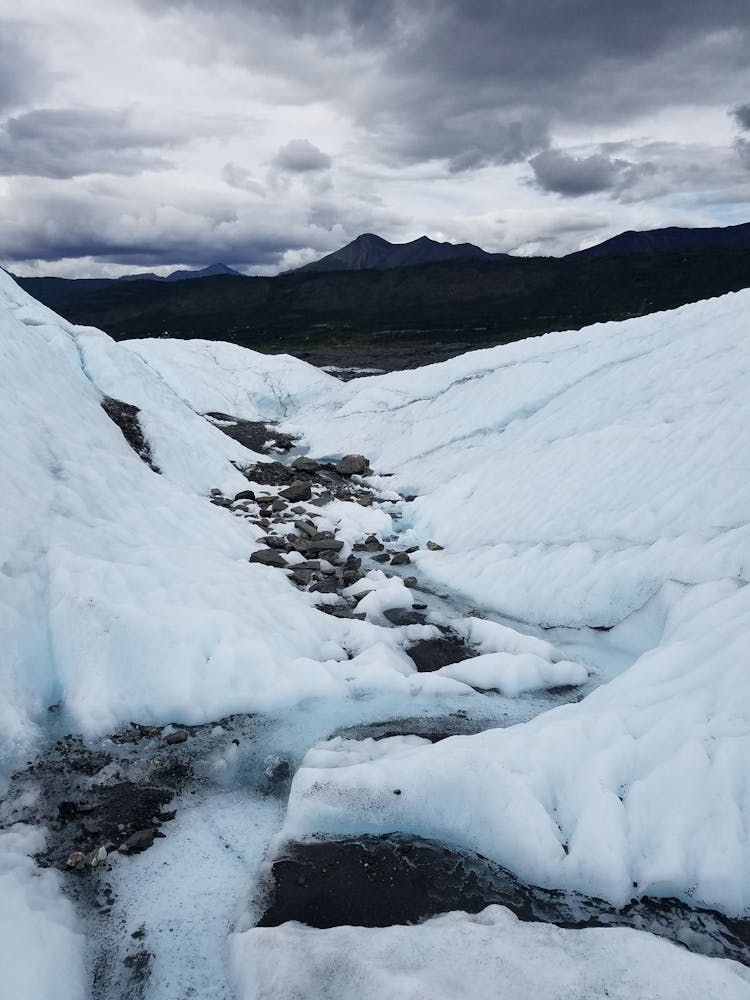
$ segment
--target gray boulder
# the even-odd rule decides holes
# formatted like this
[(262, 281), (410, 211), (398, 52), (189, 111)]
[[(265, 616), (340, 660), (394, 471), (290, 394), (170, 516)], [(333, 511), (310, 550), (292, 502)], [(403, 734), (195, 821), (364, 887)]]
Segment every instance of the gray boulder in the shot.
[(350, 454), (342, 457), (336, 464), (335, 469), (341, 475), (348, 476), (365, 474), (370, 471), (369, 461), (362, 454)]

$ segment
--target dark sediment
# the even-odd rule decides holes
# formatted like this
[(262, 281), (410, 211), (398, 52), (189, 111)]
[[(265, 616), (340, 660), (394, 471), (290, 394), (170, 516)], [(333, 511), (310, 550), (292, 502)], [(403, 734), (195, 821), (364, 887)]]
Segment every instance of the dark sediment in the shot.
[(602, 900), (573, 893), (528, 886), (505, 869), (483, 857), (438, 842), (393, 833), (383, 836), (364, 835), (350, 839), (290, 843), (272, 867), (267, 905), (257, 925), (275, 927), (292, 919), (320, 929), (344, 925), (379, 927), (420, 922), (436, 915), (455, 910), (476, 913), (492, 904), (504, 905), (523, 921), (541, 921), (567, 928), (622, 926), (645, 930), (705, 955), (730, 958), (750, 966), (750, 921), (729, 918), (713, 910), (695, 909), (676, 899), (644, 898), (618, 910)]
[(157, 474), (161, 471), (153, 462), (150, 445), (144, 435), (138, 417), (140, 410), (137, 406), (106, 396), (102, 399), (101, 406), (110, 418), (121, 430), (125, 439), (138, 456)]
[(274, 425), (259, 421), (246, 420), (216, 411), (204, 414), (218, 429), (244, 446), (258, 453), (266, 453), (273, 450), (287, 452), (293, 447), (295, 440), (292, 436), (276, 430)]

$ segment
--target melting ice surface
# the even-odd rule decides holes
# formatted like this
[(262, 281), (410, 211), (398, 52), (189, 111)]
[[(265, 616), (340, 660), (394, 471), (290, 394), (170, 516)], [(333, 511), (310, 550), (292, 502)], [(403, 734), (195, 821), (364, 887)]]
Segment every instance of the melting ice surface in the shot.
[[(174, 833), (140, 857), (113, 861), (123, 941), (146, 919), (158, 928), (154, 969), (144, 996), (347, 997), (357, 987), (362, 996), (457, 996), (501, 977), (508, 996), (750, 996), (748, 973), (735, 963), (695, 956), (634, 930), (571, 931), (519, 923), (500, 907), (474, 917), (452, 914), (413, 928), (250, 928), (241, 919), (270, 842), (319, 834), (409, 832), (480, 852), (535, 885), (578, 890), (621, 906), (634, 895), (673, 896), (738, 917), (750, 915), (750, 685), (748, 681), (750, 506), (748, 291), (666, 313), (474, 353), (428, 368), (342, 383), (292, 358), (267, 358), (226, 344), (144, 341), (118, 345), (97, 331), (72, 327), (33, 301), (0, 273), (0, 408), (4, 428), (0, 576), (2, 775), (42, 750), (50, 734), (49, 705), (62, 705), (55, 725), (97, 741), (127, 722), (207, 722), (230, 713), (254, 712), (280, 721), (266, 748), (285, 750), (296, 770), (287, 802), (246, 794), (229, 745), (207, 756), (231, 777), (178, 814)], [(316, 455), (367, 453), (384, 488), (418, 498), (390, 508), (403, 545), (419, 544), (414, 568), (482, 655), (432, 674), (413, 674), (399, 633), (371, 620), (347, 622), (321, 613), (277, 571), (246, 562), (262, 531), (206, 503), (211, 487), (231, 495), (248, 485), (235, 466), (260, 460), (200, 416), (209, 411), (283, 422)], [(65, 879), (32, 864), (43, 833), (14, 825), (0, 839), (0, 968), (24, 997), (88, 996), (84, 923), (63, 894)], [(490, 703), (501, 727), (473, 736), (333, 754), (322, 744), (335, 729), (361, 721), (487, 707), (469, 685), (506, 692)], [(160, 475), (141, 462), (99, 406), (103, 393), (136, 405)], [(523, 691), (578, 682), (583, 699), (534, 715)], [(348, 538), (383, 530), (383, 509), (349, 511)]]

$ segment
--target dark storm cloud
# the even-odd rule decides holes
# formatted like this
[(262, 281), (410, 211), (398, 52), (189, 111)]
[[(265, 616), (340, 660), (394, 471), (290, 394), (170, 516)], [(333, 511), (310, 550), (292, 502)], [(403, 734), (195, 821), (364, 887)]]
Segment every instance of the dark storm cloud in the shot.
[(331, 158), (307, 139), (294, 139), (279, 148), (272, 162), (273, 166), (280, 170), (292, 173), (303, 173), (329, 169), (331, 165)]
[(67, 109), (40, 109), (8, 119), (0, 129), (0, 174), (34, 176), (54, 178), (67, 178), (94, 173), (132, 174), (169, 165), (166, 161), (155, 154), (154, 150), (170, 144), (170, 136), (134, 126), (125, 113), (91, 110)]
[[(298, 35), (329, 38), (336, 33), (346, 34), (354, 41), (361, 44), (377, 43), (389, 37), (398, 24), (399, 0), (378, 0), (377, 4), (369, 0), (334, 0), (325, 4), (314, 4), (306, 0), (217, 0), (212, 5), (213, 14), (225, 13), (238, 15), (244, 19), (257, 18), (268, 22), (282, 31)], [(173, 9), (200, 9), (194, 0), (138, 0), (141, 7), (148, 13)]]
[(290, 209), (285, 215), (263, 219), (254, 212), (240, 210), (231, 199), (201, 204), (189, 192), (177, 207), (163, 206), (163, 217), (148, 199), (142, 205), (134, 202), (116, 181), (110, 186), (96, 184), (89, 189), (60, 185), (45, 179), (18, 178), (12, 181), (12, 205), (4, 217), (0, 201), (0, 260), (54, 262), (74, 258), (86, 258), (141, 267), (183, 264), (197, 267), (218, 261), (241, 267), (276, 265), (286, 251), (312, 248), (323, 253), (332, 250), (341, 241), (319, 226), (315, 204), (305, 210)]
[(540, 153), (529, 160), (537, 186), (544, 190), (569, 197), (578, 197), (597, 192), (620, 192), (635, 182), (639, 174), (644, 169), (627, 160), (613, 157), (602, 152), (586, 156), (577, 157), (555, 148)]
[[(730, 113), (739, 128), (743, 131), (750, 131), (750, 103), (746, 103), (735, 107)], [(750, 169), (750, 139), (743, 137), (738, 138), (735, 142), (735, 148), (742, 164)]]
[(731, 113), (739, 127), (744, 130), (750, 131), (750, 103), (735, 107)]
[[(293, 0), (222, 0), (207, 18), (207, 29), (229, 34), (239, 60), (257, 41), (258, 29), (311, 38), (321, 58), (320, 88), (370, 133), (371, 142), (386, 158), (413, 162), (443, 158), (454, 172), (494, 163), (517, 162), (548, 145), (548, 132), (564, 124), (615, 124), (668, 105), (710, 101), (727, 92), (740, 70), (746, 71), (750, 36), (750, 6), (746, 0), (714, 0), (710, 3), (686, 3), (682, 0), (630, 0), (626, 3), (606, 3), (599, 0), (469, 0), (366, 3), (355, 0), (334, 0), (323, 7)], [(293, 56), (286, 63), (282, 49), (274, 69), (293, 82), (296, 72)], [(299, 80), (302, 97), (316, 98), (315, 73)], [(341, 55), (348, 43), (350, 55), (362, 57), (359, 69)], [(161, 5), (198, 11), (195, 5), (173, 0)]]

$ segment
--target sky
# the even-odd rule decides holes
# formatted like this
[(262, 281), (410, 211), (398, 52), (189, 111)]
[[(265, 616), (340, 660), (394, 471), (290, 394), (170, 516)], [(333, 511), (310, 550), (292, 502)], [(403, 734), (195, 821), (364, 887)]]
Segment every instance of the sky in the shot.
[(733, 224), (750, 220), (750, 3), (746, 0), (514, 0), (219, 0), (199, 4), (183, 0), (0, 0), (0, 264), (17, 273), (84, 277), (225, 263), (246, 273), (273, 274), (313, 260), (368, 231), (398, 243), (424, 235), (440, 240), (473, 242), (490, 251), (559, 255), (591, 245), (626, 229)]

